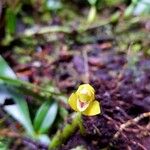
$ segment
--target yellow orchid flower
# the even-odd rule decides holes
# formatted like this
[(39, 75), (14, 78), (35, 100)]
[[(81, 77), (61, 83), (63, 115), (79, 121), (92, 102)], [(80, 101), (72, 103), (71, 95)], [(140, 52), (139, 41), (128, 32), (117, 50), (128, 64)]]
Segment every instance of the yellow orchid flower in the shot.
[(78, 112), (80, 112), (85, 115), (88, 116), (93, 116), (101, 113), (100, 106), (99, 102), (96, 100), (95, 99), (95, 91), (93, 87), (91, 85), (87, 84), (84, 84), (80, 85), (76, 92), (71, 94), (70, 98), (69, 98), (68, 102), (72, 109)]

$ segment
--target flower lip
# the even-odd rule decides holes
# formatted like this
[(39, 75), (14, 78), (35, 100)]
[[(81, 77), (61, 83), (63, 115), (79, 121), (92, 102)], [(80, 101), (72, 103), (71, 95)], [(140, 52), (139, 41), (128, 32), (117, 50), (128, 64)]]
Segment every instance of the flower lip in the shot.
[(90, 103), (89, 101), (84, 101), (84, 102), (78, 99), (77, 100), (77, 109), (82, 112), (85, 110), (86, 110)]

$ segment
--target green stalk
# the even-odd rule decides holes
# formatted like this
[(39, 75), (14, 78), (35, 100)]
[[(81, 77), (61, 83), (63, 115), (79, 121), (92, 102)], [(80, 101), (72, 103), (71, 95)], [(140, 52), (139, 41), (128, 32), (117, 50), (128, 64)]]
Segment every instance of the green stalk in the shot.
[(55, 149), (60, 146), (79, 128), (81, 133), (82, 134), (86, 133), (85, 132), (82, 122), (82, 117), (81, 113), (77, 113), (71, 124), (64, 125), (66, 126), (62, 129), (64, 130), (61, 130), (57, 131), (57, 132), (54, 136), (49, 146), (49, 150), (51, 150)]

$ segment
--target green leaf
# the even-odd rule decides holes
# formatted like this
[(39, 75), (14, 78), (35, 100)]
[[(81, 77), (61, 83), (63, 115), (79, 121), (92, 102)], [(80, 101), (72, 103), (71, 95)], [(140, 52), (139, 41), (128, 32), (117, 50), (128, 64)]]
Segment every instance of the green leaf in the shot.
[(16, 76), (13, 70), (9, 67), (7, 63), (0, 54), (0, 76), (4, 76), (9, 77), (15, 79), (16, 79)]
[(55, 102), (51, 100), (49, 101), (44, 102), (37, 112), (37, 113), (34, 120), (34, 128), (37, 132), (38, 133), (43, 134), (47, 132), (48, 132), (49, 129), (53, 123), (56, 117), (58, 109), (58, 104)]
[(35, 117), (33, 124), (35, 131), (38, 131), (46, 114), (48, 110), (51, 103), (50, 101), (45, 101), (47, 102), (44, 102), (38, 110)]
[(28, 134), (32, 136), (33, 134), (34, 136), (33, 128), (30, 117), (27, 103), (26, 102), (22, 95), (15, 93), (15, 91), (9, 90), (11, 97), (14, 100), (15, 104), (13, 105), (8, 105), (4, 106), (4, 110), (6, 111), (21, 124), (23, 125), (23, 126), (26, 130)]
[[(0, 54), (0, 76), (9, 77), (15, 79), (16, 79), (16, 76), (12, 69), (8, 66), (7, 62), (3, 59), (3, 58)], [(6, 98), (10, 98), (11, 96), (6, 87), (6, 86), (3, 85), (4, 81), (0, 79), (0, 104), (3, 104)]]
[(7, 138), (4, 138), (0, 137), (0, 150), (8, 150), (9, 148), (8, 149), (10, 142), (11, 141)]
[[(28, 106), (23, 96), (17, 93), (16, 92), (12, 87), (8, 87), (4, 85), (4, 81), (2, 80), (0, 80), (0, 95), (1, 101), (0, 103), (4, 103), (4, 100), (7, 98), (12, 98), (14, 100), (15, 104), (13, 105), (4, 106), (5, 111), (8, 113), (23, 125), (23, 126), (26, 130), (29, 133), (27, 134), (33, 135), (33, 128), (30, 117), (29, 113)], [(8, 65), (4, 59), (0, 56), (0, 76), (4, 76), (1, 79), (5, 78), (9, 80), (6, 81), (13, 83), (14, 84), (18, 84), (15, 73), (13, 71)]]
[(89, 22), (87, 23), (92, 23), (94, 20), (96, 16), (96, 7), (94, 6), (93, 5), (90, 9), (87, 20)]
[(14, 11), (15, 10), (10, 9), (12, 8), (7, 8), (6, 13), (6, 29), (7, 33), (13, 34), (15, 32), (16, 26), (16, 15)]
[(135, 7), (135, 6), (136, 5), (132, 4), (130, 5), (129, 5), (125, 11), (124, 16), (127, 18), (131, 16)]
[(40, 133), (44, 133), (48, 131), (51, 126), (54, 122), (56, 117), (58, 108), (58, 104), (55, 102), (53, 102), (49, 108), (49, 109), (43, 121), (40, 129)]
[(5, 100), (5, 99), (9, 99), (11, 96), (11, 95), (8, 91), (6, 87), (6, 86), (0, 84), (0, 104), (4, 104)]
[[(14, 79), (10, 77), (3, 76), (2, 77), (0, 73), (0, 83), (5, 83), (12, 86), (19, 86), (24, 85), (25, 82), (21, 80), (17, 79)], [(26, 81), (26, 83), (27, 83), (27, 82)]]

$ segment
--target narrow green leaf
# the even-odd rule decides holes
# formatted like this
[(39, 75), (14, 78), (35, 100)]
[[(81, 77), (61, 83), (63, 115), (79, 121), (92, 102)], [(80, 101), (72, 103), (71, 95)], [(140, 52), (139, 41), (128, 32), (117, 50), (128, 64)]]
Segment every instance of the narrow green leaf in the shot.
[(127, 18), (131, 16), (135, 7), (136, 6), (132, 4), (130, 5), (129, 5), (125, 11), (124, 16)]
[(53, 123), (56, 117), (58, 109), (58, 104), (55, 102), (51, 100), (52, 101), (46, 101), (39, 109), (36, 115), (34, 122), (34, 127), (37, 132), (41, 134), (43, 134), (47, 132), (48, 132), (49, 129)]
[(33, 136), (34, 134), (34, 132), (30, 117), (27, 103), (26, 102), (22, 95), (18, 94), (11, 90), (9, 90), (11, 97), (14, 100), (15, 104), (13, 105), (8, 105), (4, 106), (5, 111), (6, 111), (21, 124), (22, 124), (25, 129), (29, 135)]
[(6, 98), (7, 99), (11, 97), (11, 94), (10, 94), (5, 86), (0, 84), (0, 104), (4, 104)]
[(57, 113), (58, 108), (58, 104), (55, 102), (53, 102), (50, 107), (48, 111), (46, 116), (45, 117), (43, 121), (40, 129), (40, 133), (46, 133), (49, 129), (55, 120)]
[(38, 131), (44, 119), (44, 118), (46, 115), (49, 109), (51, 102), (52, 101), (48, 101), (44, 102), (38, 110), (34, 119), (33, 125), (36, 132), (37, 131)]
[(11, 34), (13, 34), (15, 32), (16, 26), (16, 18), (15, 11), (10, 8), (7, 8), (6, 13), (6, 31)]
[(9, 67), (7, 63), (0, 54), (0, 76), (4, 76), (9, 77), (15, 79), (16, 79), (16, 76), (13, 70)]
[(10, 77), (2, 76), (0, 74), (0, 80), (1, 82), (0, 83), (4, 83), (14, 86), (19, 86), (23, 85), (23, 82), (25, 82), (17, 79), (14, 79)]
[(46, 89), (39, 86), (25, 81), (18, 79), (14, 79), (10, 77), (2, 76), (1, 75), (0, 73), (0, 83), (5, 83), (12, 86), (19, 87), (19, 88), (22, 87), (27, 90), (29, 90), (27, 91), (33, 94), (35, 94), (33, 91), (33, 89), (38, 89), (39, 91), (44, 93), (48, 95), (55, 95), (60, 96), (63, 94), (54, 91), (46, 90)]
[[(0, 77), (1, 75), (0, 82), (0, 88), (1, 92), (0, 93), (1, 102), (0, 103), (4, 103), (4, 99), (7, 98), (12, 98), (14, 100), (15, 104), (13, 105), (4, 106), (4, 109), (13, 117), (22, 124), (24, 128), (25, 128), (28, 133), (28, 134), (33, 135), (33, 128), (30, 117), (29, 113), (28, 106), (23, 96), (19, 94), (17, 94), (15, 90), (10, 87), (6, 87), (4, 84), (4, 81), (11, 82), (9, 83), (16, 84), (20, 84), (20, 83), (19, 79), (18, 81), (15, 74), (12, 69), (8, 66), (7, 62), (0, 56)], [(3, 78), (5, 79), (7, 80), (3, 80)]]

